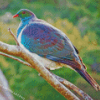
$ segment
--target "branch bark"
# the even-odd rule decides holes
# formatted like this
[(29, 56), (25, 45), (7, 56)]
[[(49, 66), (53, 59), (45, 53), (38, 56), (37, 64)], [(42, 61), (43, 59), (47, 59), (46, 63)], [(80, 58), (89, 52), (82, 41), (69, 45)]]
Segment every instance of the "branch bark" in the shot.
[(25, 65), (33, 68), (33, 66), (32, 66), (28, 63), (24, 61), (12, 56), (4, 53), (0, 52), (0, 55), (10, 58), (19, 62)]
[(34, 66), (34, 67), (42, 76), (45, 80), (49, 83), (60, 93), (67, 99), (72, 100), (79, 100), (79, 98), (77, 97), (63, 85), (54, 77), (53, 76), (42, 64), (37, 61), (39, 60), (33, 57), (32, 56), (29, 52), (27, 52), (19, 46), (10, 45), (2, 42), (0, 40), (0, 51), (1, 51), (8, 54), (15, 56), (21, 57), (22, 58), (26, 61), (33, 66)]
[[(90, 96), (80, 89), (73, 84), (66, 80), (50, 72), (57, 80), (71, 90), (75, 91), (78, 95), (80, 95), (83, 99), (88, 100), (93, 100)], [(0, 55), (2, 55), (6, 57), (8, 57), (17, 61), (32, 68), (35, 68), (33, 66), (28, 63), (17, 58), (10, 55), (8, 55), (4, 53), (1, 53), (0, 51)], [(40, 76), (42, 76), (41, 74)]]
[(73, 84), (66, 80), (52, 73), (55, 78), (59, 80), (59, 82), (60, 82), (70, 89), (71, 90), (72, 90), (82, 97), (83, 99), (88, 100), (93, 100), (90, 96), (80, 89)]

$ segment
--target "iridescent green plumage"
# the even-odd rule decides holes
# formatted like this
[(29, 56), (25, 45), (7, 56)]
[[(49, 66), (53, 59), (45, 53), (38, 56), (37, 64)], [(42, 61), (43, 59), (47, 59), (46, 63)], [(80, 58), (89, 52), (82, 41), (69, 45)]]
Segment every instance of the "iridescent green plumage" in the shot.
[(26, 9), (20, 9), (22, 10), (18, 11), (17, 15), (18, 13), (18, 15), (22, 20), (27, 19), (32, 17), (36, 17), (34, 13)]

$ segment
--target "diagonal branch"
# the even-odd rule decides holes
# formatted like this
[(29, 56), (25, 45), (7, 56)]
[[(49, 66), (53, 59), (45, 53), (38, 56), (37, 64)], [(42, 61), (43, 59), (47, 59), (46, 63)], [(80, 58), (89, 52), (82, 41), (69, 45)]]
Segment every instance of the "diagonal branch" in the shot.
[(15, 56), (21, 57), (22, 58), (26, 61), (33, 66), (34, 66), (34, 67), (42, 76), (45, 80), (49, 83), (61, 94), (67, 99), (72, 100), (79, 100), (79, 98), (77, 97), (63, 85), (47, 70), (42, 64), (43, 63), (39, 63), (38, 61), (39, 60), (33, 57), (32, 56), (29, 52), (27, 52), (23, 49), (20, 47), (18, 49), (18, 46), (11, 45), (5, 44), (7, 43), (0, 42), (0, 51), (1, 51), (8, 54)]
[[(73, 84), (66, 80), (52, 73), (52, 74), (59, 82), (63, 84), (68, 88), (74, 91), (84, 99), (91, 100), (93, 100), (90, 96), (77, 87)], [(0, 55), (2, 55), (6, 57), (8, 57), (17, 61), (21, 63), (30, 67), (35, 68), (33, 66), (28, 63), (17, 58), (7, 54), (0, 52)], [(51, 73), (51, 72), (50, 71), (50, 73)], [(40, 76), (41, 76), (41, 75), (40, 74)]]
[(33, 68), (33, 66), (32, 66), (28, 63), (24, 61), (12, 56), (4, 53), (0, 52), (0, 55), (10, 58), (19, 62), (25, 65)]
[(76, 86), (65, 79), (62, 78), (52, 73), (53, 76), (57, 79), (63, 84), (67, 87), (75, 92), (83, 98), (83, 99), (88, 100), (93, 100), (90, 96), (77, 87)]

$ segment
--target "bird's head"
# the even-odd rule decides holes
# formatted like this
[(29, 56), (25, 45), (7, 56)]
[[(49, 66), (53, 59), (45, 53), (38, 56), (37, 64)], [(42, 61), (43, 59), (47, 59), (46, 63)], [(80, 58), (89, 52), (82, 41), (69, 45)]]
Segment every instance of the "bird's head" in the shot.
[(22, 18), (20, 19), (22, 20), (26, 20), (30, 18), (36, 18), (35, 14), (32, 12), (26, 9), (22, 9), (18, 11), (17, 14), (14, 15), (13, 18), (18, 17)]

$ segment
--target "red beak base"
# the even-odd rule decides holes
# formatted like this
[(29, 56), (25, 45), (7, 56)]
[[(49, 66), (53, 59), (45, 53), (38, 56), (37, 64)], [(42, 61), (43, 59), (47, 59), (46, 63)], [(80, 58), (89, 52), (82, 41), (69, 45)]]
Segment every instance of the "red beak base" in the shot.
[(19, 16), (20, 15), (16, 14), (12, 17), (14, 18)]

